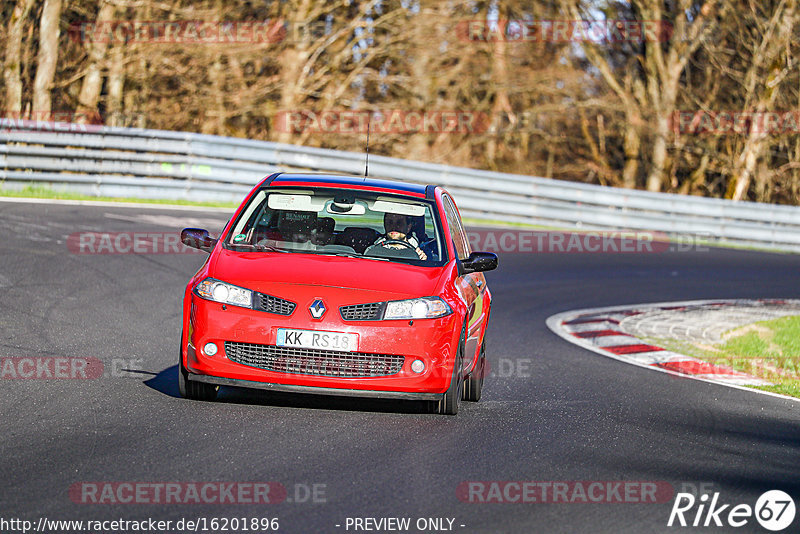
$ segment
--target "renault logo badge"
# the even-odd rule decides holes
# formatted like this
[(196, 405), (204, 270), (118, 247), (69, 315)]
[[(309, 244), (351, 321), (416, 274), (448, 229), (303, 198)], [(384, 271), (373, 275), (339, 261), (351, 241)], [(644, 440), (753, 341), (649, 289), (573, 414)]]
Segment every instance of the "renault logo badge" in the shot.
[(309, 307), (309, 311), (314, 319), (320, 319), (325, 314), (326, 308), (322, 299), (317, 298)]

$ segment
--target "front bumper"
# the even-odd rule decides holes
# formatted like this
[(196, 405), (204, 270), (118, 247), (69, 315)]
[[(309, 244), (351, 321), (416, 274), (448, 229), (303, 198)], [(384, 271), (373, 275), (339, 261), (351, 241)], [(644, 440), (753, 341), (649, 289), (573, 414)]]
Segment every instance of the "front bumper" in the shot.
[[(344, 321), (339, 314), (337, 298), (325, 299), (330, 308), (320, 321), (311, 319), (307, 310), (310, 303), (300, 302), (290, 317), (231, 306), (223, 309), (222, 305), (191, 295), (188, 330), (189, 334), (184, 361), (191, 380), (216, 384), (305, 393), (383, 398), (435, 400), (449, 388), (462, 325), (455, 313), (438, 319), (415, 320), (411, 325), (408, 320), (376, 321)], [(225, 342), (237, 342), (276, 345), (278, 328), (286, 328), (354, 333), (358, 335), (358, 352), (370, 354), (393, 354), (402, 356), (404, 360), (399, 372), (390, 375), (351, 378), (271, 371), (232, 361), (226, 356)], [(213, 357), (199, 349), (209, 342), (215, 343), (219, 349)], [(411, 363), (416, 359), (422, 360), (427, 368), (421, 373), (413, 373)]]
[(318, 387), (272, 383), (249, 380), (243, 380), (204, 375), (197, 375), (190, 373), (188, 379), (194, 381), (225, 386), (232, 386), (274, 391), (294, 393), (339, 396), (372, 398), (414, 400), (439, 400), (442, 394), (428, 393), (366, 390), (360, 389), (348, 389), (328, 387)]

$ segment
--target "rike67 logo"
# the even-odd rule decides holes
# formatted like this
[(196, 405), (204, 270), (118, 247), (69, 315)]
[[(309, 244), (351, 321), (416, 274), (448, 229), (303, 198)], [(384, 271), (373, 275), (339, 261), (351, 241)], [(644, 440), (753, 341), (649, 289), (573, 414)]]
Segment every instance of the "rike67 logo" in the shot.
[(720, 492), (715, 492), (711, 497), (705, 492), (697, 498), (691, 493), (678, 493), (669, 516), (667, 526), (718, 527), (727, 526), (737, 528), (747, 525), (754, 518), (764, 528), (770, 531), (780, 531), (789, 527), (795, 518), (796, 508), (793, 499), (786, 493), (780, 490), (770, 490), (759, 496), (753, 508), (748, 504), (734, 504), (720, 502)]

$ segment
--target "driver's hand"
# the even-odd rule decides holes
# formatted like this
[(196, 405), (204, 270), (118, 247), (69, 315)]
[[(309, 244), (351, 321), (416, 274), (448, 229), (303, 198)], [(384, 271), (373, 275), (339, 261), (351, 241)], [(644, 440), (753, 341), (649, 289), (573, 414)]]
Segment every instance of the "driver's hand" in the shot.
[(415, 251), (421, 260), (427, 260), (427, 255), (419, 248), (421, 247), (416, 247)]

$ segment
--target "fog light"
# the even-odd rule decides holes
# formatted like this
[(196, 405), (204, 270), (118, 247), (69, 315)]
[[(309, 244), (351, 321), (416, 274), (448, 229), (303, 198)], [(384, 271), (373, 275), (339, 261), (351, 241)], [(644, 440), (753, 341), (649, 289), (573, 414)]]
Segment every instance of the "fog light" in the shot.
[(411, 365), (411, 370), (416, 373), (421, 373), (425, 370), (425, 365), (423, 361), (418, 359), (414, 361), (413, 361)]
[(204, 346), (203, 350), (205, 354), (209, 356), (213, 356), (217, 353), (218, 349), (216, 345), (214, 343), (210, 342)]

